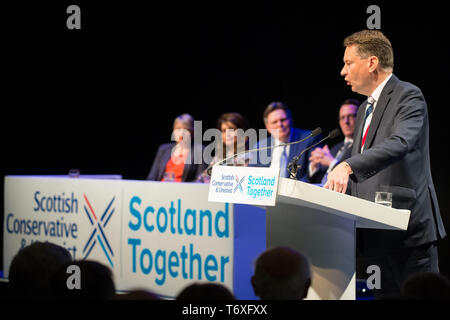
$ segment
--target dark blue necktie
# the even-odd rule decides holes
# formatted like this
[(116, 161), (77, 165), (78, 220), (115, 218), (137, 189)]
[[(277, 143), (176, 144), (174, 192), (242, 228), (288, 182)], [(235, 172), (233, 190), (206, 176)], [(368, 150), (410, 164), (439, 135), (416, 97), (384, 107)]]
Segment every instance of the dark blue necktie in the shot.
[(372, 104), (369, 100), (368, 105), (368, 106), (366, 110), (365, 118), (364, 123), (365, 123), (367, 119), (373, 111), (373, 102)]
[[(368, 100), (365, 117), (364, 121), (364, 125), (363, 129), (366, 125), (366, 122), (368, 118), (373, 111), (373, 105), (375, 101), (375, 99), (371, 97), (369, 97)], [(363, 135), (361, 145), (361, 151), (364, 146), (368, 130), (370, 126), (370, 123), (369, 125), (363, 133)]]

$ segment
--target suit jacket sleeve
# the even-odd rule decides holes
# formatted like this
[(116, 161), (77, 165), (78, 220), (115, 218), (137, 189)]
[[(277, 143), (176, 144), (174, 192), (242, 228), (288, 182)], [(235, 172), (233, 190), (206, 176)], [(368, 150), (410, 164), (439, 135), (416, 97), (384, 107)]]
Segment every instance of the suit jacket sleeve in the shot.
[[(316, 170), (313, 174), (313, 175), (309, 177), (309, 182), (311, 183), (316, 184), (320, 183), (328, 168), (328, 167), (321, 166), (320, 164), (319, 164)], [(309, 167), (308, 169), (308, 174), (309, 172)]]
[(147, 178), (147, 180), (159, 181), (162, 177), (160, 177), (160, 169), (161, 165), (166, 165), (166, 162), (162, 163), (166, 147), (166, 145), (160, 145), (158, 149), (157, 153), (153, 162), (152, 165), (151, 169)]
[(361, 182), (373, 176), (383, 169), (399, 160), (414, 148), (423, 125), (426, 111), (426, 106), (424, 98), (421, 92), (418, 88), (414, 87), (405, 91), (400, 97), (397, 104), (391, 107), (397, 108), (392, 133), (381, 142), (366, 150), (363, 153), (357, 154), (346, 160), (352, 169), (353, 173), (350, 177), (354, 182)]
[[(196, 144), (192, 146), (190, 156), (190, 163), (186, 163), (184, 168), (182, 180), (184, 182), (195, 182), (197, 179), (203, 172), (207, 168), (207, 164), (203, 160), (203, 154), (204, 146), (202, 145)], [(199, 160), (197, 159), (201, 159), (201, 163), (195, 163), (195, 160)]]

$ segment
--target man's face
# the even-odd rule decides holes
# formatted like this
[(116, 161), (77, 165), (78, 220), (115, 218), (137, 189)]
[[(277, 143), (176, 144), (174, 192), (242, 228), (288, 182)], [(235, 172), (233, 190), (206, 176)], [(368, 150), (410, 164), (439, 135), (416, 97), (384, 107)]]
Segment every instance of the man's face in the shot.
[(265, 123), (266, 128), (271, 135), (275, 138), (283, 142), (287, 142), (289, 138), (290, 133), (291, 121), (288, 117), (285, 111), (281, 109), (276, 109), (269, 114)]
[(371, 94), (370, 71), (369, 73), (370, 62), (370, 58), (361, 58), (357, 53), (357, 45), (352, 45), (346, 47), (344, 55), (344, 65), (341, 71), (341, 75), (345, 77), (345, 81), (347, 81), (347, 85), (351, 85), (352, 92), (356, 92), (367, 96)]
[(341, 129), (344, 136), (348, 138), (353, 138), (354, 130), (355, 126), (355, 122), (357, 111), (357, 106), (356, 106), (352, 104), (346, 104), (341, 106), (339, 113), (339, 124)]

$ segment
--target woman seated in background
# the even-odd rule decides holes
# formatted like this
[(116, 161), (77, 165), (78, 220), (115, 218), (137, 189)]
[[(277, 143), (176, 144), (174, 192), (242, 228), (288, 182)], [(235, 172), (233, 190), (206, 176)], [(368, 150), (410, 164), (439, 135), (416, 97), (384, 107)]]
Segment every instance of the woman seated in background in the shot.
[[(210, 164), (211, 167), (216, 163), (232, 156), (235, 154), (248, 150), (248, 138), (243, 133), (249, 129), (248, 121), (239, 113), (234, 112), (232, 113), (226, 113), (220, 116), (217, 122), (217, 127), (221, 132), (221, 141), (218, 141), (219, 144), (216, 148), (216, 153), (214, 158)], [(247, 166), (249, 161), (249, 153), (243, 153), (243, 154), (226, 161), (226, 164), (236, 166)], [(210, 176), (206, 169), (199, 177), (196, 181), (206, 183), (210, 183)], [(242, 129), (242, 135), (238, 135), (238, 129)]]
[[(192, 116), (188, 114), (183, 114), (174, 119), (172, 138), (175, 142), (161, 145), (158, 150), (149, 174), (147, 180), (175, 182), (195, 182), (198, 177), (206, 168), (206, 164), (202, 161), (203, 145), (193, 143), (194, 120)], [(194, 163), (194, 153), (197, 155), (195, 159), (200, 159), (201, 163), (199, 164)]]

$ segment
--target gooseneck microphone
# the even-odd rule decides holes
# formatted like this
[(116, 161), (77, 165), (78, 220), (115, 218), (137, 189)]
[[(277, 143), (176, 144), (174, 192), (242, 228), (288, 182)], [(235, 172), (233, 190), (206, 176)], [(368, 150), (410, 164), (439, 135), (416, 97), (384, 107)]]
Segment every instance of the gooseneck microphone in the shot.
[(296, 144), (303, 142), (309, 139), (322, 133), (322, 128), (318, 127), (312, 131), (308, 136), (300, 140), (292, 142), (280, 144), (275, 146), (270, 146), (243, 151), (232, 155), (212, 165), (209, 165), (206, 171), (209, 176), (211, 176), (213, 166), (218, 166), (225, 162), (238, 156), (242, 154), (247, 153), (269, 149)]
[(293, 158), (289, 163), (287, 168), (290, 174), (288, 178), (295, 179), (298, 171), (301, 167), (301, 165), (298, 165), (298, 162), (301, 157), (305, 152), (318, 145), (324, 141), (328, 139), (333, 139), (337, 137), (341, 134), (339, 129), (335, 129), (329, 133), (328, 136), (306, 148), (298, 155)]

